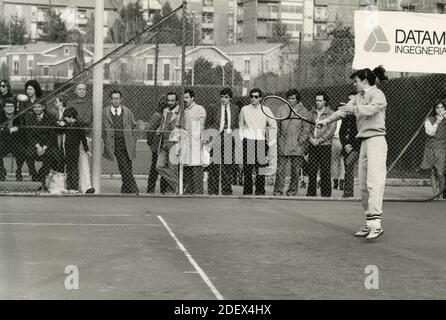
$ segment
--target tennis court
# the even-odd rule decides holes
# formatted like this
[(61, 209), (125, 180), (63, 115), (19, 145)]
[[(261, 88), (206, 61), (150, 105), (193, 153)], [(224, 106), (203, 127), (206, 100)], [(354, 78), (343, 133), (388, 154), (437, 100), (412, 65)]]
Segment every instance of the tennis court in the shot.
[[(446, 263), (444, 201), (423, 203), (403, 202), (384, 202), (384, 235), (372, 243), (352, 236), (364, 221), (358, 201), (317, 201), (190, 197), (76, 197), (14, 197), (2, 196), (0, 215), (0, 299), (253, 299), (426, 299), (446, 297)], [(364, 285), (367, 275), (364, 270), (371, 264), (379, 269), (379, 290), (367, 290)], [(79, 273), (79, 290), (67, 290), (64, 284), (69, 274), (64, 274), (66, 266), (77, 266)]]

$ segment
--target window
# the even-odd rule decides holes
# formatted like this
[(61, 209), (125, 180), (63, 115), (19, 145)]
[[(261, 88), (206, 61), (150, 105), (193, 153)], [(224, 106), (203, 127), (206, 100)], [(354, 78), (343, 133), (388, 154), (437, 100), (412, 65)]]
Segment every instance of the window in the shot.
[(44, 66), (43, 69), (43, 76), (49, 76), (49, 66)]
[(27, 55), (27, 68), (28, 70), (32, 70), (34, 66), (34, 56), (32, 55)]
[(245, 60), (244, 63), (244, 74), (249, 75), (250, 73), (250, 60)]
[(328, 13), (327, 6), (315, 6), (314, 11), (314, 20), (317, 21), (327, 21), (328, 17)]
[(152, 63), (148, 63), (150, 64), (147, 64), (147, 80), (152, 81), (150, 80), (154, 80), (154, 67)]
[(72, 78), (73, 76), (74, 67), (74, 63), (71, 61), (69, 62), (68, 63), (68, 74), (67, 72), (68, 78)]
[(402, 5), (402, 9), (403, 11), (414, 12), (415, 10), (415, 5), (409, 4), (405, 5)]
[(30, 29), (31, 39), (36, 39), (38, 34), (37, 22), (36, 24), (36, 22), (32, 22), (30, 26)]
[(69, 49), (70, 48), (66, 47), (64, 49), (64, 56), (68, 56), (69, 54)]
[(164, 80), (170, 80), (170, 64), (164, 64), (163, 67), (163, 72)]
[(19, 75), (19, 56), (15, 55), (13, 57), (13, 74), (15, 75)]
[(23, 16), (23, 10), (22, 6), (16, 5), (16, 15), (20, 18), (24, 17)]
[(104, 72), (104, 79), (110, 79), (110, 64), (104, 64), (104, 68), (103, 66)]
[(37, 20), (37, 7), (33, 6), (31, 8), (31, 20), (32, 22), (36, 22)]

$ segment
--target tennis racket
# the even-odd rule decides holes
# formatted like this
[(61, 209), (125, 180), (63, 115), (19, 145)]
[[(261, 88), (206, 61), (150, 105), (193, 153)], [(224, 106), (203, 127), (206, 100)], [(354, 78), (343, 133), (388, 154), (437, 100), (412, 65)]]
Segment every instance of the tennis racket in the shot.
[(281, 121), (289, 119), (295, 119), (304, 121), (313, 125), (316, 123), (312, 121), (296, 112), (288, 101), (280, 96), (270, 95), (262, 99), (261, 104), (261, 108), (263, 113), (268, 117), (277, 121)]

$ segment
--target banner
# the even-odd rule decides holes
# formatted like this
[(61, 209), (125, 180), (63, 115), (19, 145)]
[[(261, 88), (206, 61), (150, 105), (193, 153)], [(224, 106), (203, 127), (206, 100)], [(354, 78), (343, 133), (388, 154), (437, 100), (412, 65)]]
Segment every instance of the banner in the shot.
[(408, 12), (361, 11), (354, 11), (355, 53), (353, 64), (353, 69), (374, 68), (381, 64), (387, 71), (404, 72), (435, 73), (446, 73), (446, 14), (432, 14)]

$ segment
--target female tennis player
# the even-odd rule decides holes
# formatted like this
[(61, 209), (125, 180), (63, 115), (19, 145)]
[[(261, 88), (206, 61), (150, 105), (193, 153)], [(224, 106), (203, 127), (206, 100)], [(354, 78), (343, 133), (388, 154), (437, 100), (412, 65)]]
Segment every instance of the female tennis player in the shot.
[(444, 176), (446, 153), (446, 113), (445, 109), (446, 105), (446, 97), (436, 103), (433, 108), (431, 116), (425, 121), (425, 131), (428, 137), (427, 138), (424, 153), (423, 160), (420, 167), (422, 169), (431, 169), (431, 176), (430, 178), (434, 196), (435, 195), (439, 194), (440, 200), (445, 186), (445, 176)]
[(353, 73), (350, 78), (354, 80), (354, 85), (357, 91), (356, 96), (346, 104), (342, 104), (337, 111), (330, 117), (315, 123), (319, 126), (327, 125), (329, 123), (345, 117), (348, 113), (354, 113), (357, 119), (357, 125), (358, 133), (356, 137), (361, 140), (361, 146), (359, 158), (359, 182), (361, 193), (362, 203), (366, 217), (366, 225), (357, 232), (355, 236), (370, 239), (375, 239), (383, 234), (382, 219), (382, 208), (386, 177), (387, 143), (385, 137), (386, 133), (385, 118), (385, 114), (387, 103), (384, 93), (376, 87), (376, 77), (380, 80), (387, 80), (384, 68), (381, 65), (372, 71), (368, 68), (359, 70)]

